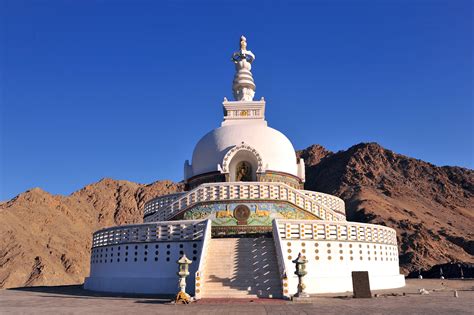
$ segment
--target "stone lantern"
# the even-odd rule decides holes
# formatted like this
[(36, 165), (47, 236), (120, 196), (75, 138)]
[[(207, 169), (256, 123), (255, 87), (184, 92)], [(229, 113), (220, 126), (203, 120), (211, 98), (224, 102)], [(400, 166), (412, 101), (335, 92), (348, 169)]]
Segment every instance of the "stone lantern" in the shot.
[(190, 298), (189, 294), (186, 293), (186, 278), (189, 274), (189, 265), (193, 262), (187, 258), (185, 254), (183, 254), (183, 255), (177, 262), (179, 269), (177, 273), (179, 277), (179, 286), (180, 290), (176, 296), (175, 302), (178, 303), (182, 303), (187, 304), (190, 302)]
[(309, 297), (309, 296), (305, 291), (306, 286), (305, 285), (303, 279), (303, 277), (307, 274), (306, 267), (307, 260), (303, 257), (301, 253), (299, 253), (297, 258), (291, 262), (295, 263), (296, 267), (295, 273), (298, 277), (298, 284), (297, 293), (293, 296), (298, 297)]

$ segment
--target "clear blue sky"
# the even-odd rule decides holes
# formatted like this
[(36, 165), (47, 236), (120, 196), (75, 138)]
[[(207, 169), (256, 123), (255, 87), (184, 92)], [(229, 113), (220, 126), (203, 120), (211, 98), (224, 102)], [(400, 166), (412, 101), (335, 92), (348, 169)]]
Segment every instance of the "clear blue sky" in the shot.
[(184, 160), (190, 159), (194, 145), (205, 132), (220, 125), (222, 117), (221, 103), (224, 96), (231, 98), (231, 86), (234, 69), (229, 57), (237, 47), (240, 34), (247, 35), (249, 47), (256, 55), (253, 71), (257, 87), (257, 98), (265, 96), (269, 125), (285, 133), (299, 150), (317, 142), (335, 152), (361, 142), (375, 141), (394, 151), (441, 165), (455, 165), (473, 168), (473, 1), (398, 0), (285, 2), (281, 1), (111, 1), (44, 1), (0, 0), (1, 104), (1, 173), (0, 200), (6, 200), (29, 188), (40, 187), (52, 193), (66, 194), (105, 177), (148, 183), (160, 179), (181, 180)]

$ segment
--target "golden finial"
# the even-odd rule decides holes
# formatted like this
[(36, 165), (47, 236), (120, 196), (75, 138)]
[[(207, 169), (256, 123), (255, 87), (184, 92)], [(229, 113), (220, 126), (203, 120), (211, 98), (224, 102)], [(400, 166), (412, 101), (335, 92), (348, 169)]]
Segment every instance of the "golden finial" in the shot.
[(247, 46), (247, 44), (245, 36), (242, 35), (240, 39), (240, 50), (241, 50), (245, 51)]

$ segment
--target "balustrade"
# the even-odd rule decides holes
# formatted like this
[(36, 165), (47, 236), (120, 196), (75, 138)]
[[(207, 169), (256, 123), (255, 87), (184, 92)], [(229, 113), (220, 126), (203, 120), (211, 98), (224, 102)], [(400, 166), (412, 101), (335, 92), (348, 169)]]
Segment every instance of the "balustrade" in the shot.
[(146, 222), (159, 221), (165, 221), (170, 219), (174, 216), (197, 203), (215, 201), (252, 200), (275, 200), (286, 201), (295, 205), (315, 215), (324, 220), (341, 221), (345, 221), (345, 216), (333, 210), (316, 199), (314, 194), (310, 195), (287, 185), (283, 183), (251, 182), (247, 183), (243, 182), (226, 182), (222, 183), (211, 183), (203, 184), (187, 193), (174, 196), (168, 203), (163, 203), (162, 207), (156, 207), (154, 212), (147, 211)]
[(98, 231), (93, 234), (92, 248), (111, 245), (127, 243), (155, 242), (160, 241), (173, 241), (200, 240), (204, 237), (206, 227), (209, 222), (208, 220), (199, 221), (195, 220), (189, 220), (187, 221), (179, 221), (179, 223), (173, 223), (173, 221), (165, 222), (159, 222), (131, 225), (127, 225), (103, 229)]
[(383, 226), (369, 224), (334, 221), (325, 221), (283, 220), (276, 220), (276, 225), (278, 229), (278, 234), (282, 240), (289, 240), (306, 239), (321, 240), (354, 241), (392, 245), (397, 246), (396, 233), (394, 229)]

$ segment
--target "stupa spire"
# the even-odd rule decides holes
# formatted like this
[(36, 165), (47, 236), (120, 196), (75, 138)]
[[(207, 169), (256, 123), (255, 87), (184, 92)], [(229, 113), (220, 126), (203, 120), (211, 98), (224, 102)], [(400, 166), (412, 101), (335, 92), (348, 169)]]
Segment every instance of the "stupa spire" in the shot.
[(249, 50), (247, 50), (247, 44), (245, 36), (242, 35), (240, 38), (240, 50), (233, 53), (232, 57), (232, 61), (234, 62), (236, 71), (233, 82), (233, 96), (236, 101), (252, 101), (255, 93), (256, 85), (255, 85), (251, 71), (251, 64), (255, 59), (255, 55)]

